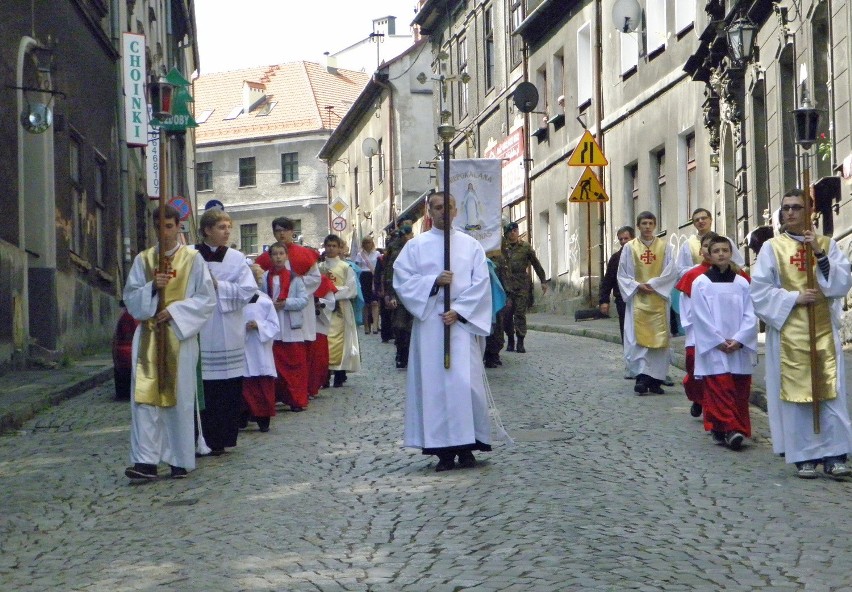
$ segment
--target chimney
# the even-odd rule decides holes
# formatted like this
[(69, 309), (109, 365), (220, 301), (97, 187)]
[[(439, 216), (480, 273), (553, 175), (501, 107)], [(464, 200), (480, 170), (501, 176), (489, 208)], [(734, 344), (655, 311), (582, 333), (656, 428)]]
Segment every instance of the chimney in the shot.
[(242, 97), (243, 113), (247, 114), (253, 109), (262, 104), (266, 100), (265, 91), (265, 85), (258, 82), (248, 81), (244, 81)]
[(326, 69), (328, 73), (333, 74), (338, 74), (337, 60), (336, 56), (331, 55), (330, 52), (324, 52), (326, 59)]

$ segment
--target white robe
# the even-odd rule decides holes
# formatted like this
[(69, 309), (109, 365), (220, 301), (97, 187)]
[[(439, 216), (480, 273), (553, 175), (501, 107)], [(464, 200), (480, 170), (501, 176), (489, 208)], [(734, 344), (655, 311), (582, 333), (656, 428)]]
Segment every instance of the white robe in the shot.
[(774, 250), (769, 242), (761, 249), (756, 263), (751, 269), (751, 293), (756, 315), (766, 323), (765, 360), (768, 415), (774, 453), (784, 453), (786, 463), (793, 463), (852, 453), (852, 430), (846, 402), (844, 356), (840, 340), (842, 301), (852, 286), (849, 261), (831, 239), (828, 255), (830, 263), (829, 279), (825, 278), (817, 266), (813, 267), (818, 287), (827, 298), (831, 299), (830, 307), (837, 368), (837, 395), (835, 399), (820, 402), (820, 434), (814, 434), (812, 407), (810, 403), (794, 403), (780, 400), (781, 375), (780, 364), (780, 332), (795, 304), (798, 292), (785, 290), (780, 283)]
[(213, 315), (201, 331), (201, 346), (202, 374), (204, 380), (221, 380), (242, 377), (244, 370), (245, 342), (245, 327), (242, 310), (257, 291), (257, 283), (244, 255), (238, 250), (229, 248), (222, 262), (206, 262), (211, 274), (216, 280), (217, 305)]
[[(726, 374), (750, 375), (756, 359), (757, 349), (757, 321), (751, 301), (748, 280), (737, 274), (733, 282), (713, 282), (704, 274), (694, 280), (692, 287), (691, 312), (695, 343), (695, 377)], [(744, 346), (729, 354), (718, 350), (717, 346), (724, 343), (728, 339), (734, 339)]]
[(336, 302), (333, 292), (328, 292), (324, 297), (316, 297), (323, 306), (318, 309), (316, 316), (316, 333), (326, 335), (327, 337), (330, 327), (331, 321), (331, 317), (336, 307)]
[[(340, 364), (336, 366), (330, 366), (330, 371), (340, 371), (357, 372), (361, 370), (360, 348), (353, 304), (358, 295), (357, 275), (350, 265), (337, 258), (327, 258), (326, 263), (327, 267), (338, 269), (345, 268), (345, 276), (343, 285), (338, 285), (334, 296), (336, 303), (336, 311), (343, 316), (343, 352)], [(330, 340), (335, 337), (327, 333)]]
[(258, 298), (256, 302), (247, 304), (243, 310), (243, 316), (244, 322), (254, 321), (257, 325), (257, 330), (246, 330), (245, 355), (245, 367), (244, 376), (248, 377), (265, 376), (277, 377), (272, 348), (273, 340), (279, 335), (280, 331), (279, 319), (271, 299), (264, 292), (257, 292)]
[[(619, 261), (618, 274), (619, 291), (625, 303), (624, 342), (624, 357), (627, 368), (635, 376), (644, 374), (658, 380), (665, 380), (670, 360), (670, 347), (656, 348), (650, 349), (637, 344), (634, 326), (634, 300), (639, 284), (636, 280), (632, 249), (624, 248)], [(647, 282), (669, 304), (672, 290), (678, 279), (672, 245), (667, 245), (665, 251), (664, 267), (661, 275)], [(667, 323), (666, 331), (670, 330)]]
[[(167, 307), (172, 317), (169, 326), (180, 342), (177, 383), (177, 404), (173, 407), (161, 407), (136, 403), (133, 397), (136, 385), (136, 363), (141, 332), (140, 326), (135, 330), (132, 346), (133, 366), (131, 382), (131, 462), (158, 465), (160, 461), (192, 471), (195, 467), (195, 406), (197, 387), (197, 368), (199, 348), (197, 335), (211, 316), (216, 305), (216, 298), (211, 278), (203, 258), (197, 252), (193, 261), (184, 300), (174, 302)], [(146, 280), (145, 265), (141, 255), (137, 255), (130, 271), (123, 295), (128, 312), (136, 319), (144, 322), (156, 315), (159, 295), (153, 292), (153, 282)]]
[[(304, 316), (302, 328), (303, 337), (304, 341), (316, 341), (316, 311), (313, 297), (310, 297), (303, 311)], [(303, 282), (308, 295), (313, 295), (316, 290), (320, 285), (322, 277), (317, 264), (313, 264), (305, 275), (300, 276)]]
[[(313, 302), (313, 298), (308, 296), (303, 279), (304, 276), (292, 275), (284, 306), (276, 311), (279, 324), (279, 333), (275, 336), (275, 340), (287, 343), (292, 343), (305, 341), (304, 326), (308, 315), (306, 314), (308, 302)], [(272, 294), (269, 294), (273, 302), (278, 300), (281, 290), (279, 277), (273, 272), (267, 271), (264, 275), (262, 281), (262, 288), (266, 291), (268, 274), (272, 273)]]
[[(685, 240), (680, 246), (677, 256), (676, 265), (679, 278), (696, 265), (700, 264), (703, 261), (695, 261), (691, 249), (689, 240)], [(743, 267), (745, 263), (744, 257), (735, 243), (730, 238), (726, 237), (730, 243), (732, 251), (732, 262), (739, 267)]]
[(440, 315), (443, 311), (444, 287), (440, 288), (435, 295), (430, 295), (436, 278), (444, 269), (443, 231), (434, 228), (407, 242), (394, 263), (393, 287), (405, 308), (414, 316), (407, 373), (407, 395), (404, 437), (404, 446), (420, 448), (438, 448), (491, 442), (490, 423), (484, 380), (483, 351), (484, 339), (491, 332), (491, 295), (489, 274), (484, 251), (478, 241), (459, 231), (451, 231), (451, 247), (453, 279), (451, 285), (451, 308), (467, 321), (453, 323), (450, 333), (451, 368), (444, 369), (444, 325)]

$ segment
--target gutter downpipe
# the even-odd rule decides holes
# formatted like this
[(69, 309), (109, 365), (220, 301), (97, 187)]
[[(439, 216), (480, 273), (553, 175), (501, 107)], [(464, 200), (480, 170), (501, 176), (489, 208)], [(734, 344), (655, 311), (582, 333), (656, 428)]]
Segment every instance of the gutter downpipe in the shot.
[(396, 167), (395, 156), (395, 146), (396, 142), (394, 120), (395, 115), (393, 97), (394, 97), (393, 88), (391, 85), (382, 81), (374, 73), (373, 81), (380, 87), (388, 91), (388, 148), (389, 152), (387, 161), (389, 166), (387, 167), (389, 210), (389, 222), (395, 223), (396, 219), (395, 210), (395, 179), (394, 172)]
[[(597, 45), (595, 74), (597, 82), (596, 87), (596, 99), (597, 133), (599, 146), (602, 154), (605, 154), (605, 142), (602, 123), (603, 119), (603, 105), (602, 78), (603, 70), (602, 63), (603, 59), (602, 38), (602, 0), (596, 0), (596, 35)], [(606, 219), (606, 202), (599, 202), (599, 277), (601, 282), (605, 274), (605, 259)], [(598, 167), (598, 175), (602, 188), (606, 191), (606, 186), (604, 174), (604, 167)], [(590, 305), (594, 306), (594, 300), (591, 295), (591, 276), (589, 282)], [(609, 201), (610, 209), (612, 206), (612, 197)]]
[[(530, 168), (531, 159), (530, 138), (530, 113), (525, 111), (524, 116), (524, 186), (524, 193), (527, 224), (527, 240), (531, 246), (533, 243), (532, 204)], [(529, 48), (528, 44), (525, 39), (522, 47), (523, 59), (523, 82), (529, 82), (528, 62)]]
[[(119, 200), (121, 211), (122, 257), (122, 283), (127, 274), (132, 258), (131, 258), (129, 186), (128, 151), (126, 140), (124, 123), (125, 101), (121, 71), (121, 60), (116, 71), (115, 78), (116, 82), (117, 110), (116, 118), (120, 167), (119, 192)], [(113, 44), (117, 52), (121, 55), (121, 37), (120, 0), (111, 0), (111, 30)]]

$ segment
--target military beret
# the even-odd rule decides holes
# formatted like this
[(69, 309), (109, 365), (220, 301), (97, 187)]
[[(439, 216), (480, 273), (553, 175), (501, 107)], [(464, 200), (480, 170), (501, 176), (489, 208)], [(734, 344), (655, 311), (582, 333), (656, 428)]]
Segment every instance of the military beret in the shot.
[(514, 230), (518, 229), (518, 224), (515, 222), (511, 222), (506, 224), (505, 223), (503, 231), (504, 235), (508, 234)]

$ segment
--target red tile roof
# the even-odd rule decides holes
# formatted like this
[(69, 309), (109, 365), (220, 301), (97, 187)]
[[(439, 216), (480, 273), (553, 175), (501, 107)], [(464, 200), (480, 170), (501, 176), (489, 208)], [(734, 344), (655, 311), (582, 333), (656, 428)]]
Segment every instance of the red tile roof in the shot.
[[(333, 130), (337, 125), (370, 79), (370, 75), (361, 72), (339, 69), (333, 74), (317, 63), (301, 61), (283, 64), (206, 74), (199, 77), (194, 84), (195, 116), (197, 120), (205, 111), (213, 110), (212, 115), (196, 129), (196, 140), (199, 145), (229, 141), (284, 135), (319, 130)], [(265, 85), (267, 102), (276, 103), (268, 115), (258, 115), (265, 110), (262, 105), (231, 120), (225, 120), (235, 109), (243, 105), (243, 82)]]

